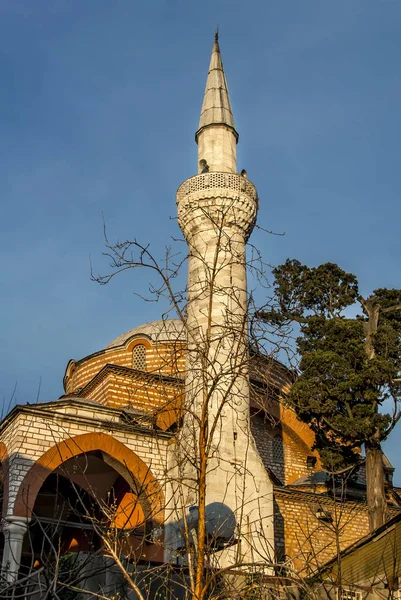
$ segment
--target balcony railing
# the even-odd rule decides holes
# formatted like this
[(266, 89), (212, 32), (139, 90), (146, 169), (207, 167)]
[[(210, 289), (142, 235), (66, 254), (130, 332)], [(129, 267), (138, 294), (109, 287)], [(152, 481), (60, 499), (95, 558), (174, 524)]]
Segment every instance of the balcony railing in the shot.
[(209, 190), (230, 189), (240, 194), (241, 193), (250, 197), (257, 202), (258, 198), (256, 187), (245, 177), (239, 174), (216, 172), (209, 172), (191, 177), (181, 184), (177, 191), (177, 201), (192, 193), (204, 190)]

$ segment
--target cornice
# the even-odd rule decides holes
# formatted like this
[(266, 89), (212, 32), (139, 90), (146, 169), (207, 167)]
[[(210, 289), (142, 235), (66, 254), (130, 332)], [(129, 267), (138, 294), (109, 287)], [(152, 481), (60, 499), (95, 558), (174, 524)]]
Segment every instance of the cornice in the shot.
[(20, 415), (29, 415), (38, 419), (58, 422), (89, 425), (95, 429), (99, 429), (110, 432), (114, 431), (135, 432), (143, 434), (152, 437), (159, 437), (168, 439), (173, 437), (174, 433), (155, 429), (151, 429), (135, 423), (129, 423), (122, 421), (76, 414), (76, 415), (53, 410), (56, 405), (58, 407), (67, 405), (90, 409), (94, 410), (97, 415), (112, 415), (119, 419), (124, 412), (124, 410), (109, 407), (92, 402), (88, 402), (78, 399), (69, 399), (35, 405), (16, 405), (7, 416), (0, 424), (0, 435)]

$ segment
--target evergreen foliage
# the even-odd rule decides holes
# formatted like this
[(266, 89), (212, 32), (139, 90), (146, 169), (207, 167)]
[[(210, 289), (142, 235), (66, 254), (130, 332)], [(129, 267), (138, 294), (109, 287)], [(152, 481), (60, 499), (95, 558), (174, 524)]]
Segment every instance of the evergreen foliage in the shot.
[[(357, 462), (360, 456), (357, 450), (361, 445), (380, 448), (380, 442), (386, 439), (400, 417), (401, 381), (401, 289), (377, 289), (366, 299), (359, 295), (357, 278), (333, 263), (327, 263), (314, 268), (307, 267), (296, 260), (288, 260), (274, 270), (274, 301), (271, 309), (262, 313), (262, 318), (278, 325), (294, 327), (299, 323), (299, 335), (295, 343), (300, 357), (299, 374), (286, 399), (300, 419), (311, 426), (316, 436), (315, 447), (319, 450), (324, 467), (332, 471)], [(385, 413), (390, 398), (393, 402), (393, 409)], [(356, 309), (359, 314), (353, 318), (348, 315)]]

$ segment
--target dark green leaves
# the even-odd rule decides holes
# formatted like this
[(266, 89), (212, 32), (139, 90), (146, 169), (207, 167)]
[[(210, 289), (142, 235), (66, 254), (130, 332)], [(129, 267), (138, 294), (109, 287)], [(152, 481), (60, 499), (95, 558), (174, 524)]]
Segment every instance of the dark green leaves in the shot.
[(358, 296), (358, 283), (355, 276), (344, 271), (333, 263), (327, 263), (315, 268), (309, 268), (303, 265), (299, 261), (287, 259), (286, 263), (274, 269), (276, 296), (279, 300), (282, 312), (288, 315), (305, 317), (311, 313), (315, 315), (326, 316), (338, 316), (344, 308), (353, 304)]
[[(288, 401), (302, 421), (309, 423), (316, 435), (315, 445), (328, 469), (339, 468), (358, 460), (358, 453), (354, 451), (363, 444), (385, 439), (399, 414), (397, 403), (400, 399), (401, 382), (397, 382), (401, 368), (401, 290), (376, 289), (367, 300), (359, 296), (357, 278), (330, 262), (311, 269), (296, 260), (287, 260), (285, 264), (274, 269), (274, 309), (262, 315), (264, 319), (280, 323), (300, 323), (300, 334), (297, 340), (297, 349), (300, 357), (299, 376), (288, 396)], [(383, 414), (379, 409), (390, 396), (395, 402), (394, 414)], [(347, 308), (358, 304), (362, 315), (349, 319)]]

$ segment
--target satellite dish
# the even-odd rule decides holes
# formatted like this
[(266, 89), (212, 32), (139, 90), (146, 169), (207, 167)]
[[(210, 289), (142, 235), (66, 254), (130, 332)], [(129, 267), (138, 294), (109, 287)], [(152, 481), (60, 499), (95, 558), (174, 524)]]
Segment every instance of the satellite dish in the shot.
[[(234, 513), (229, 507), (220, 502), (215, 502), (208, 504), (205, 508), (205, 524), (207, 541), (214, 550), (218, 551), (231, 545), (235, 544), (239, 540), (235, 540), (236, 521)], [(198, 526), (199, 518), (198, 506), (191, 506), (184, 518), (177, 522), (173, 522), (167, 523), (164, 530), (166, 547), (171, 551), (177, 551), (184, 554), (187, 551), (188, 543), (193, 544), (196, 537), (196, 530)], [(185, 536), (186, 527), (190, 533), (190, 539), (186, 541)]]
[(206, 530), (208, 535), (216, 540), (229, 541), (234, 537), (236, 525), (236, 520), (233, 511), (226, 505), (220, 502), (214, 502), (205, 506), (205, 512)]

